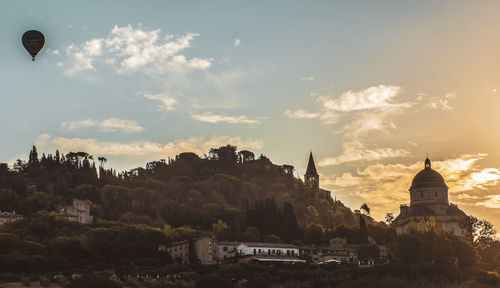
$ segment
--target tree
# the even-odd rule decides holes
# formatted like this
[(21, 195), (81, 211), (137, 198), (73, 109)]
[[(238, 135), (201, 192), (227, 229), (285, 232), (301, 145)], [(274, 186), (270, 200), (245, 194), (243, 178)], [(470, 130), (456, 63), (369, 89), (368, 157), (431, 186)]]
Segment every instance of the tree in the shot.
[(359, 234), (360, 232), (359, 240), (363, 243), (369, 242), (368, 241), (368, 235), (366, 226), (366, 222), (363, 216), (361, 215), (359, 215)]
[(322, 243), (323, 241), (324, 234), (325, 230), (323, 226), (319, 224), (312, 223), (307, 225), (305, 233), (305, 238), (306, 242), (311, 243), (318, 245)]
[(216, 239), (223, 240), (227, 240), (227, 237), (230, 231), (230, 230), (227, 224), (221, 220), (219, 219), (217, 222), (217, 223), (212, 224), (212, 230), (216, 238)]
[(218, 160), (222, 162), (223, 166), (227, 166), (232, 167), (237, 163), (238, 158), (236, 153), (237, 147), (228, 144), (228, 145), (217, 148), (211, 148), (209, 151), (209, 158), (212, 160)]
[(469, 218), (471, 225), (472, 238), (474, 247), (480, 250), (483, 250), (491, 246), (495, 241), (496, 230), (495, 230), (493, 225), (489, 221), (485, 220), (481, 220), (471, 215)]
[(253, 161), (255, 158), (255, 156), (253, 152), (246, 150), (242, 150), (238, 152), (238, 159), (240, 164), (242, 164), (249, 161)]
[(99, 165), (99, 175), (101, 178), (104, 174), (104, 165), (107, 161), (107, 158), (100, 156), (102, 157), (98, 157)]
[(28, 163), (38, 163), (39, 159), (38, 161), (38, 155), (36, 146), (33, 145), (32, 150), (31, 150), (29, 155), (29, 159)]
[(393, 213), (391, 212), (392, 213), (387, 213), (385, 217), (385, 221), (387, 224), (391, 224), (394, 220), (395, 218)]
[(363, 203), (360, 208), (360, 210), (364, 212), (366, 215), (370, 215), (370, 210), (369, 206), (365, 203)]

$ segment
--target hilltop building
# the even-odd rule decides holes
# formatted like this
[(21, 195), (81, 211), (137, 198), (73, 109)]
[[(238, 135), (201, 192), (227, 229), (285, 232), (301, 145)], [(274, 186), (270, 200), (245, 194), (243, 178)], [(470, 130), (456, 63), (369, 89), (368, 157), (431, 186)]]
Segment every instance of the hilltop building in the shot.
[(312, 152), (310, 152), (310, 155), (307, 168), (304, 177), (304, 181), (306, 184), (310, 184), (314, 189), (318, 189), (319, 187), (319, 176), (316, 169), (313, 157)]
[(470, 224), (468, 220), (468, 216), (454, 204), (450, 204), (448, 198), (448, 188), (443, 177), (436, 171), (431, 168), (431, 162), (428, 157), (424, 163), (426, 167), (415, 176), (409, 189), (410, 195), (410, 205), (400, 205), (400, 213), (396, 218), (393, 223), (398, 234), (407, 232), (410, 222), (416, 222), (427, 221), (433, 219), (442, 226), (443, 229), (451, 232), (460, 237), (468, 237), (470, 230)]
[(90, 206), (88, 202), (84, 200), (73, 199), (73, 206), (66, 206), (59, 208), (58, 215), (59, 213), (59, 217), (72, 221), (78, 222), (82, 224), (93, 224), (93, 217), (90, 212)]

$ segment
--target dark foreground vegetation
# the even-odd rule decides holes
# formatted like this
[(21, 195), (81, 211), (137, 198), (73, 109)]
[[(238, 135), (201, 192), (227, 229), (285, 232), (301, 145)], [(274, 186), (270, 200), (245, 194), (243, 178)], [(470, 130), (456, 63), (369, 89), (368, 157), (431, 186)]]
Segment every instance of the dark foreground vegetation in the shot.
[[(12, 168), (0, 163), (0, 210), (23, 214), (22, 220), (0, 226), (0, 280), (64, 284), (70, 287), (274, 287), (494, 287), (499, 285), (500, 243), (492, 237), (496, 233), (489, 222), (472, 218), (472, 239), (462, 239), (442, 230), (433, 222), (419, 224), (421, 228), (411, 230), (409, 234), (397, 235), (390, 225), (372, 220), (366, 205), (364, 214), (354, 213), (339, 201), (334, 201), (328, 191), (313, 188), (294, 177), (294, 167), (287, 165), (276, 165), (263, 155), (257, 158), (249, 151), (237, 151), (235, 146), (227, 146), (210, 149), (208, 156), (199, 157), (191, 153), (183, 153), (174, 159), (150, 162), (146, 166), (121, 173), (105, 168), (106, 158), (99, 157), (95, 162), (93, 156), (83, 152), (39, 156), (34, 146), (27, 162), (18, 160)], [(179, 264), (165, 252), (158, 251), (158, 245), (191, 239), (203, 235), (213, 235), (220, 240), (293, 243), (299, 245), (327, 245), (330, 239), (336, 237), (346, 238), (349, 244), (356, 245), (360, 259), (377, 259), (378, 265), (366, 268), (350, 267), (346, 265), (315, 265), (309, 264), (269, 265), (227, 263), (209, 266)], [(59, 206), (70, 204), (73, 198), (88, 200), (95, 223), (86, 225), (61, 219), (57, 213)], [(381, 261), (378, 246), (368, 242), (368, 236), (389, 249), (387, 260)]]

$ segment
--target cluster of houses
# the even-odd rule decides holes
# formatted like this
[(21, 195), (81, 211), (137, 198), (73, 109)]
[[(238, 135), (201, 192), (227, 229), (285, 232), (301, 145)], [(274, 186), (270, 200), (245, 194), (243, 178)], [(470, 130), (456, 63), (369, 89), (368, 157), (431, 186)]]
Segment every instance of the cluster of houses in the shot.
[(15, 214), (17, 213), (14, 211), (12, 212), (0, 212), (0, 225), (2, 225), (8, 223), (17, 221), (23, 219), (23, 216), (19, 214)]
[(318, 264), (337, 263), (342, 263), (360, 265), (357, 250), (347, 244), (345, 239), (339, 238), (331, 239), (329, 246), (303, 246), (281, 243), (238, 242), (232, 241), (217, 241), (211, 237), (206, 236), (197, 238), (191, 241), (182, 241), (173, 243), (169, 246), (163, 245), (159, 245), (158, 249), (169, 253), (172, 258), (179, 263), (187, 264), (191, 264), (195, 261), (198, 263), (207, 265), (230, 261), (242, 263), (254, 262), (291, 263), (304, 263), (307, 261)]
[[(90, 210), (90, 205), (88, 201), (76, 199), (73, 199), (72, 205), (69, 205), (58, 208), (57, 213), (58, 217), (70, 221), (78, 222), (82, 224), (93, 224), (93, 217)], [(23, 216), (14, 212), (0, 212), (0, 225), (8, 223), (17, 221), (23, 219)]]

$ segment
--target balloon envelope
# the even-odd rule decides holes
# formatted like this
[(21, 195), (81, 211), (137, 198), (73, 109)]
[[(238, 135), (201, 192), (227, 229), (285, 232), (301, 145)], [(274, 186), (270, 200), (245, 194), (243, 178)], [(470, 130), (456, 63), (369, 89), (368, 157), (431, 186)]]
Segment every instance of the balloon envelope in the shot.
[(35, 60), (35, 57), (43, 47), (45, 43), (45, 39), (44, 35), (40, 32), (35, 30), (31, 30), (26, 32), (25, 32), (22, 37), (22, 41), (23, 45), (32, 57), (33, 61)]

